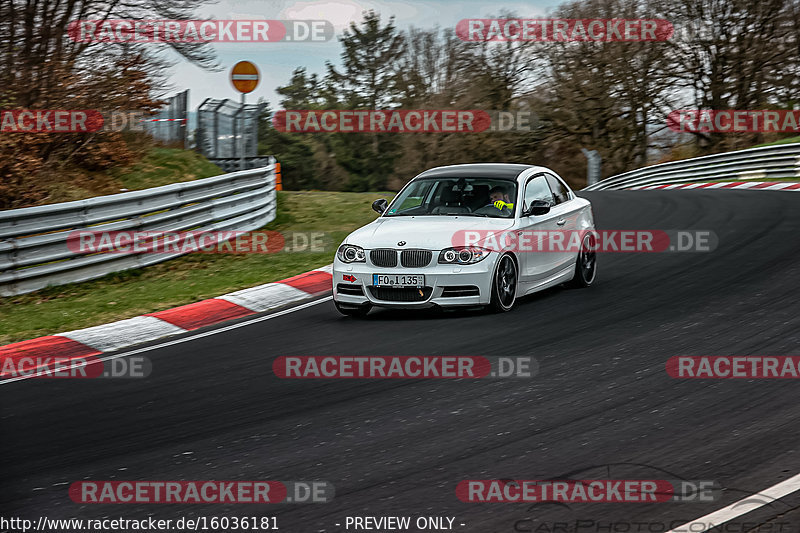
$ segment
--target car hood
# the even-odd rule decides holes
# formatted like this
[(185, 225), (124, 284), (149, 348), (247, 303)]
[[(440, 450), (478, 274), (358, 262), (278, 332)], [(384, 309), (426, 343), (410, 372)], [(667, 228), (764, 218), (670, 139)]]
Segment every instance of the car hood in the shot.
[(439, 250), (453, 246), (454, 238), (459, 232), (467, 230), (492, 231), (501, 231), (513, 226), (514, 219), (447, 216), (411, 216), (407, 217), (380, 217), (373, 222), (355, 231), (348, 236), (344, 243), (357, 245), (366, 249), (385, 248), (397, 248), (400, 241), (406, 241), (404, 248), (409, 249), (417, 248), (435, 250)]

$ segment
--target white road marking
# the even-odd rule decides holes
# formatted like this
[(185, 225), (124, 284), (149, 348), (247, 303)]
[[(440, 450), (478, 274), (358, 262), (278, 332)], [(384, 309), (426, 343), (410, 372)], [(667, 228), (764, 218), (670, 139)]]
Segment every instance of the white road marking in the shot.
[(291, 302), (306, 299), (309, 295), (309, 293), (288, 285), (281, 283), (271, 283), (226, 294), (216, 298), (228, 301), (256, 312), (263, 312)]
[[(224, 332), (281, 316), (332, 300), (332, 296), (328, 296), (321, 299), (309, 302), (287, 309), (278, 312), (229, 325), (221, 328), (199, 333), (165, 342), (155, 345), (137, 349), (124, 353), (108, 355), (103, 357), (99, 356), (93, 356), (90, 364), (95, 364), (110, 360), (117, 359), (161, 348), (178, 344)], [(45, 374), (45, 372), (11, 378), (0, 381), (0, 385), (37, 377)], [(76, 368), (84, 363), (77, 363), (68, 369)]]
[(186, 330), (155, 317), (143, 315), (111, 323), (57, 334), (57, 336), (66, 337), (102, 352), (114, 351), (143, 342), (186, 332)]
[(794, 184), (790, 182), (785, 183), (787, 184), (775, 184), (764, 188), (764, 190), (777, 190), (782, 189), (788, 186)]
[[(721, 188), (730, 189), (747, 189), (773, 182), (759, 182), (742, 182), (734, 186), (729, 185), (737, 182), (704, 182), (685, 184), (673, 184), (666, 186), (656, 184), (654, 185), (643, 185), (627, 188), (627, 190), (655, 190), (692, 189), (696, 188), (713, 189)], [(780, 182), (764, 187), (760, 187), (760, 190), (782, 190), (796, 184), (798, 182)], [(800, 189), (788, 189), (791, 191), (800, 191)]]
[(758, 493), (747, 497), (715, 512), (682, 525), (666, 533), (685, 533), (689, 531), (693, 533), (703, 533), (742, 515), (749, 513), (778, 499), (794, 492), (800, 490), (800, 474), (796, 475)]

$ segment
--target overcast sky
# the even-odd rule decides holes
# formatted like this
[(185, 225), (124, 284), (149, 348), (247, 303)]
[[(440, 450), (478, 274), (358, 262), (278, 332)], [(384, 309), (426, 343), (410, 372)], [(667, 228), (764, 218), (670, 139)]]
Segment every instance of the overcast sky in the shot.
[(275, 92), (276, 87), (287, 84), (295, 67), (306, 67), (309, 73), (324, 74), (326, 60), (339, 64), (340, 45), (337, 38), (351, 21), (360, 22), (364, 10), (373, 9), (381, 14), (383, 21), (393, 14), (400, 29), (414, 26), (419, 28), (454, 27), (460, 19), (479, 18), (505, 10), (513, 12), (522, 17), (541, 17), (562, 2), (553, 0), (494, 2), (490, 0), (441, 0), (417, 1), (373, 0), (333, 0), (299, 1), (269, 0), (222, 0), (217, 3), (205, 6), (199, 11), (199, 15), (222, 19), (322, 19), (331, 21), (337, 35), (330, 41), (322, 43), (299, 42), (259, 43), (213, 43), (223, 70), (220, 72), (209, 72), (178, 59), (169, 79), (170, 87), (168, 95), (190, 88), (190, 110), (194, 110), (206, 98), (227, 98), (239, 101), (240, 95), (229, 83), (229, 70), (238, 61), (247, 60), (256, 64), (260, 70), (261, 82), (255, 91), (247, 95), (247, 103), (254, 103), (261, 97), (266, 98), (273, 109), (277, 109), (279, 97)]

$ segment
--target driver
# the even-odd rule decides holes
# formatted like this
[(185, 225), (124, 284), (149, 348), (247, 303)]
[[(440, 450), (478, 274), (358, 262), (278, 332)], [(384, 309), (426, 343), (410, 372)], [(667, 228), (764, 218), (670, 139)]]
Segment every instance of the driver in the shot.
[(513, 209), (514, 205), (509, 198), (508, 190), (503, 186), (499, 185), (494, 187), (490, 191), (490, 205), (492, 205), (501, 211), (505, 209)]

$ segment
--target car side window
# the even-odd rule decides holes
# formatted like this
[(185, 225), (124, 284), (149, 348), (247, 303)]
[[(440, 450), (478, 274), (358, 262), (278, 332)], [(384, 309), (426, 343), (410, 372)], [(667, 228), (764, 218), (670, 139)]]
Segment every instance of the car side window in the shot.
[(547, 174), (546, 177), (555, 199), (555, 203), (558, 204), (563, 203), (570, 200), (570, 196), (569, 192), (566, 188), (561, 181), (551, 174)]
[(528, 181), (525, 186), (524, 203), (524, 209), (526, 210), (530, 208), (531, 204), (534, 200), (542, 200), (547, 201), (550, 205), (554, 205), (553, 195), (548, 185), (544, 175), (540, 175)]

